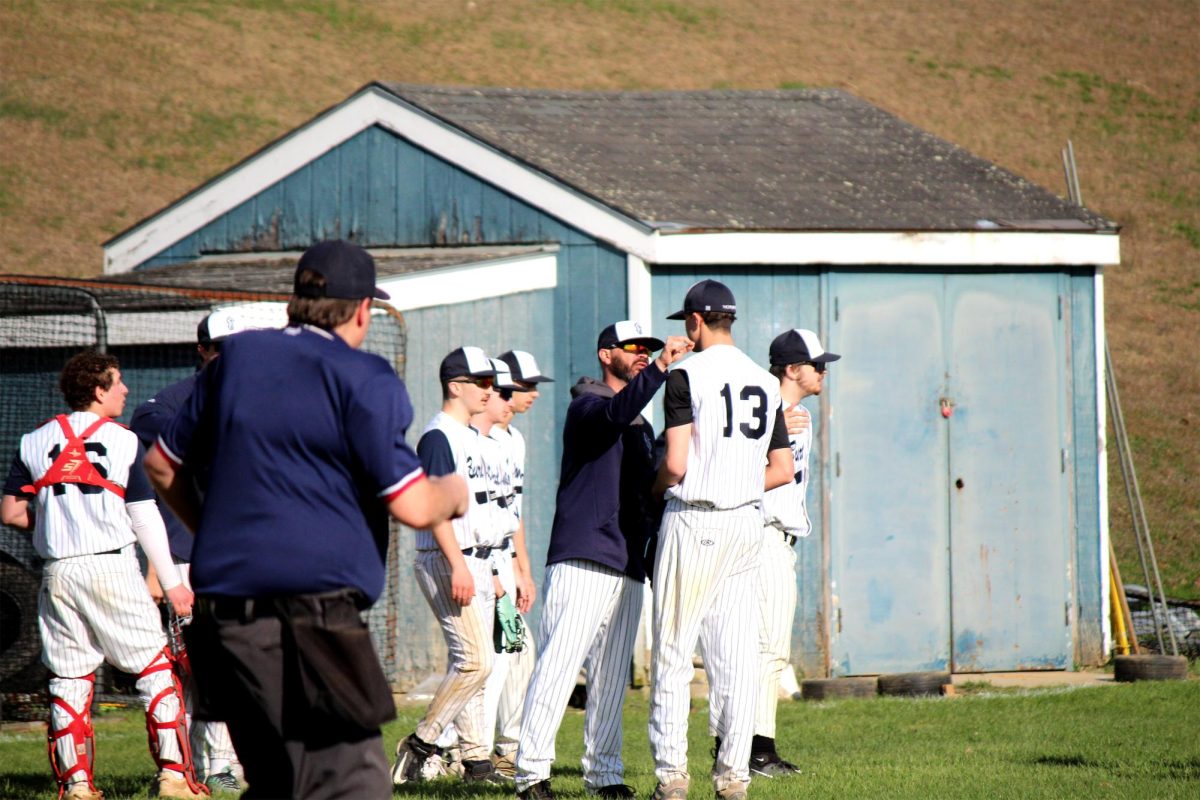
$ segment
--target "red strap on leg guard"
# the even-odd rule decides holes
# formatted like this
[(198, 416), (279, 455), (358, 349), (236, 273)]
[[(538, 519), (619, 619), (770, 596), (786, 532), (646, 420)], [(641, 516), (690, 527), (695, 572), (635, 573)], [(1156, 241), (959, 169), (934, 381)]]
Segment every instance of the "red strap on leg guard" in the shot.
[[(146, 719), (149, 746), (152, 757), (159, 769), (171, 769), (181, 773), (192, 791), (206, 795), (210, 793), (207, 787), (200, 783), (195, 770), (195, 766), (190, 747), (190, 740), (187, 729), (186, 713), (183, 689), (175, 668), (174, 658), (169, 649), (165, 648), (161, 654), (138, 675), (139, 679), (154, 672), (165, 671), (170, 673), (171, 684), (152, 698), (147, 708)], [(161, 755), (159, 732), (164, 729), (174, 730), (181, 755), (180, 763), (166, 761)], [(161, 700), (173, 694), (177, 699), (179, 706), (174, 720), (158, 721), (153, 714)]]
[[(90, 708), (93, 701), (95, 673), (78, 679), (87, 681), (92, 684), (89, 690), (87, 700), (81, 712), (71, 707), (61, 698), (51, 696), (51, 706), (61, 708), (70, 716), (71, 720), (66, 727), (55, 731), (52, 710), (48, 726), (48, 752), (51, 768), (59, 787), (58, 796), (61, 800), (68, 786), (68, 779), (77, 772), (82, 772), (90, 789), (95, 792), (93, 764), (94, 760), (94, 730), (90, 714)], [(57, 752), (57, 740), (65, 736), (73, 737), (76, 762), (73, 766), (64, 769), (59, 762)]]

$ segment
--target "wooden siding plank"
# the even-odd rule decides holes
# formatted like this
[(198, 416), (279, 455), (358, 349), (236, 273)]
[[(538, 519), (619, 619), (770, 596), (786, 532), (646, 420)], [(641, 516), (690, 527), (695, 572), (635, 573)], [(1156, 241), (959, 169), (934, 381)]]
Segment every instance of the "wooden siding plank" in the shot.
[(398, 206), (398, 155), (401, 145), (396, 136), (375, 125), (366, 132), (366, 158), (368, 170), (367, 193), (367, 207), (363, 213), (364, 219), (362, 242), (367, 246), (389, 246), (399, 243), (397, 231), (399, 213)]
[(370, 201), (370, 186), (373, 178), (370, 160), (371, 150), (371, 132), (374, 128), (368, 128), (345, 143), (337, 152), (339, 160), (339, 184), (341, 203), (338, 215), (341, 221), (340, 237), (362, 243)]
[(396, 155), (396, 244), (403, 246), (433, 244), (436, 227), (426, 197), (426, 164), (430, 156), (398, 137), (393, 137), (397, 144)]
[(512, 211), (515, 202), (510, 196), (491, 185), (480, 182), (480, 200), (481, 204), (480, 219), (480, 241), (490, 243), (507, 243), (519, 240), (513, 238)]
[(219, 247), (221, 251), (231, 250), (235, 252), (242, 252), (254, 250), (255, 237), (254, 233), (255, 221), (254, 200), (248, 200), (232, 210), (225, 216), (226, 224), (226, 237)]
[[(344, 237), (344, 227), (341, 215), (346, 212), (342, 203), (340, 174), (342, 169), (341, 158), (345, 150), (343, 145), (313, 161), (309, 166), (311, 180), (308, 186), (307, 202), (309, 211), (307, 243)], [(306, 243), (300, 243), (300, 247), (306, 247)]]

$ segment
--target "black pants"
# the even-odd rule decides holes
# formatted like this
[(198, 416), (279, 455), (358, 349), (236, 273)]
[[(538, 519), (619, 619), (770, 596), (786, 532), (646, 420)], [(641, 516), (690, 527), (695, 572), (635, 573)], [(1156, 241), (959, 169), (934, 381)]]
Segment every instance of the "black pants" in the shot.
[[(232, 598), (198, 598), (195, 616), (185, 633), (199, 697), (198, 717), (225, 720), (249, 786), (243, 798), (256, 800), (362, 798), (366, 800), (391, 798), (392, 787), (377, 721), (365, 726), (335, 718), (313, 701), (312, 678), (304, 673), (303, 654), (298, 652), (293, 628), (300, 620), (325, 632), (366, 633), (355, 605), (348, 596), (331, 599), (310, 596), (263, 602)], [(349, 673), (374, 670), (380, 683), (386, 685), (368, 640), (367, 652), (354, 652), (358, 662)], [(388, 710), (380, 718), (395, 714), (387, 695)]]

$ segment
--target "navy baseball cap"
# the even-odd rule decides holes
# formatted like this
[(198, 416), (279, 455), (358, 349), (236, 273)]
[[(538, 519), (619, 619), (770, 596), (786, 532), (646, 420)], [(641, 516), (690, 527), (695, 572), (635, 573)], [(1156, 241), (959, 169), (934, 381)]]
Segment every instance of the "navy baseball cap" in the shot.
[[(299, 259), (294, 282), (294, 294), (298, 297), (321, 297), (358, 300), (371, 297), (386, 300), (391, 298), (387, 293), (376, 287), (376, 266), (373, 257), (361, 246), (342, 240), (321, 241), (309, 247)], [(323, 290), (310, 285), (300, 286), (298, 281), (301, 271), (306, 269), (311, 270), (326, 278)]]
[(664, 345), (663, 341), (650, 335), (648, 331), (640, 323), (629, 320), (624, 320), (612, 324), (605, 328), (600, 334), (597, 341), (597, 350), (631, 343), (644, 345), (654, 351), (662, 349)]
[(499, 360), (505, 363), (512, 375), (513, 379), (520, 383), (533, 384), (545, 382), (553, 382), (553, 379), (543, 374), (540, 370), (534, 356), (526, 351), (511, 350), (499, 355)]
[(778, 336), (770, 343), (769, 354), (770, 365), (783, 366), (804, 362), (817, 363), (826, 363), (839, 360), (841, 356), (824, 350), (815, 332), (807, 329), (792, 329)]
[(470, 346), (463, 346), (452, 351), (442, 360), (439, 371), (440, 380), (444, 382), (457, 377), (485, 377), (494, 376), (498, 373), (491, 360), (481, 348)]
[(736, 304), (734, 296), (730, 289), (721, 282), (710, 279), (705, 279), (694, 284), (689, 289), (685, 297), (682, 309), (668, 316), (667, 319), (680, 320), (686, 319), (689, 314), (695, 312), (705, 313), (710, 312), (721, 312), (736, 315)]
[(514, 391), (519, 391), (523, 388), (514, 381), (513, 375), (509, 368), (508, 364), (499, 358), (488, 358), (495, 372), (494, 387), (497, 389), (502, 389)]

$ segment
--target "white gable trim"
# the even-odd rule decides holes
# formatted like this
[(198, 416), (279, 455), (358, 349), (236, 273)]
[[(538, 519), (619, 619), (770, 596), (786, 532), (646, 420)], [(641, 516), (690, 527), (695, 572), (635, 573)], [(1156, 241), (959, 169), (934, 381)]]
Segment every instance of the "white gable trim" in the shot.
[(390, 295), (389, 304), (400, 311), (487, 299), (524, 292), (554, 288), (557, 284), (557, 258), (554, 251), (535, 254), (494, 259), (475, 263), (432, 269), (378, 280), (376, 284)]
[(965, 232), (825, 232), (757, 233), (724, 232), (657, 235), (651, 262), (661, 264), (726, 264), (735, 265), (778, 264), (984, 266), (998, 265), (1019, 266), (1118, 265), (1120, 256), (1119, 236), (1111, 234), (997, 231)]
[(958, 265), (1078, 265), (1119, 263), (1119, 237), (1113, 234), (996, 231), (920, 233), (760, 232), (662, 233), (543, 174), (374, 85), (304, 125), (169, 208), (105, 245), (105, 274), (127, 272), (371, 126), (378, 125), (575, 228), (648, 263)]

